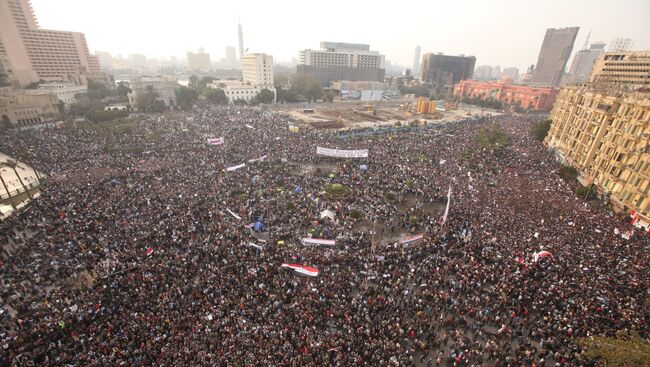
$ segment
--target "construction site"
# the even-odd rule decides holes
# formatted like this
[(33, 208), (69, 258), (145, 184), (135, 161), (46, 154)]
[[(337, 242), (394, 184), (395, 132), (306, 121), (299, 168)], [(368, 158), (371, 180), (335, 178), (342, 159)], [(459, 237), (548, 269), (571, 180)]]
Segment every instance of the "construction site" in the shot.
[(285, 105), (277, 104), (270, 109), (274, 112), (286, 114), (295, 122), (305, 124), (318, 129), (349, 129), (386, 126), (412, 126), (442, 123), (459, 119), (471, 115), (483, 113), (480, 109), (465, 107), (459, 108), (457, 103), (441, 101), (431, 101), (427, 98), (422, 97), (415, 99), (406, 99), (395, 101), (380, 101), (366, 102), (362, 101), (348, 102), (297, 104)]

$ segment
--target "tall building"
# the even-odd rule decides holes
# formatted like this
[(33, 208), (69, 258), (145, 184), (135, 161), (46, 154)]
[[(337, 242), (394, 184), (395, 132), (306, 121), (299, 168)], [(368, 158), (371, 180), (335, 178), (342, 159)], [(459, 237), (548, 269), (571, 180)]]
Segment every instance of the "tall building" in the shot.
[(592, 82), (602, 82), (645, 87), (650, 87), (650, 51), (644, 51), (642, 52), (607, 52), (595, 61), (589, 80)]
[(417, 46), (415, 49), (414, 59), (413, 64), (412, 71), (412, 75), (419, 75), (419, 71), (421, 54), (421, 47)]
[(249, 54), (244, 54), (242, 61), (242, 74), (244, 83), (248, 83), (255, 85), (273, 87), (274, 83), (273, 68), (273, 56), (262, 53), (253, 53)]
[(591, 72), (594, 63), (604, 51), (605, 44), (601, 42), (596, 42), (591, 44), (589, 48), (580, 50), (576, 52), (569, 70), (570, 78), (570, 82), (575, 83), (579, 83), (587, 81)]
[(630, 38), (614, 38), (610, 43), (610, 45), (608, 49), (608, 52), (626, 52), (630, 51), (634, 43), (634, 40)]
[(308, 74), (320, 81), (322, 85), (327, 85), (332, 81), (340, 80), (353, 81), (384, 81), (385, 73), (385, 56), (376, 51), (370, 51), (370, 46), (366, 44), (356, 44), (337, 42), (321, 42), (321, 50), (313, 50), (309, 49), (301, 50), (299, 54), (299, 59), (297, 67), (297, 72)]
[(205, 53), (203, 48), (199, 48), (197, 53), (187, 52), (188, 65), (189, 69), (195, 71), (206, 72), (210, 72), (212, 69), (210, 61), (210, 55), (207, 53)]
[(462, 55), (456, 56), (444, 55), (441, 53), (434, 54), (428, 53), (423, 55), (420, 73), (420, 81), (434, 86), (438, 90), (457, 83), (462, 80), (471, 79), (472, 77), (476, 61), (475, 56), (466, 56)]
[(244, 46), (243, 33), (243, 29), (241, 23), (242, 22), (239, 22), (238, 27), (238, 33), (239, 51), (240, 61), (241, 61), (244, 55)]
[(635, 222), (646, 227), (650, 226), (650, 93), (642, 91), (627, 91), (619, 85), (604, 83), (593, 83), (563, 87), (557, 99), (551, 115), (553, 123), (546, 140), (549, 147), (555, 149), (561, 159), (579, 170), (583, 184), (596, 184), (600, 191), (609, 195), (613, 204), (631, 212)]
[(42, 79), (48, 81), (62, 81), (79, 80), (81, 75), (88, 72), (99, 72), (99, 60), (89, 52), (85, 37), (83, 33), (41, 29), (38, 24), (29, 0), (0, 0), (0, 42), (13, 69), (13, 73), (18, 83), (23, 86)]
[(220, 67), (222, 68), (231, 69), (238, 68), (238, 60), (236, 55), (236, 51), (235, 47), (231, 46), (226, 46), (225, 49), (225, 56), (223, 60), (221, 60)]
[(565, 70), (567, 62), (572, 52), (574, 43), (580, 27), (568, 27), (559, 29), (551, 28), (547, 29), (539, 54), (537, 63), (533, 72), (531, 80), (532, 83), (559, 86)]
[(113, 69), (113, 59), (111, 54), (107, 52), (104, 52), (96, 51), (95, 54), (99, 60), (100, 65), (102, 70), (109, 70)]

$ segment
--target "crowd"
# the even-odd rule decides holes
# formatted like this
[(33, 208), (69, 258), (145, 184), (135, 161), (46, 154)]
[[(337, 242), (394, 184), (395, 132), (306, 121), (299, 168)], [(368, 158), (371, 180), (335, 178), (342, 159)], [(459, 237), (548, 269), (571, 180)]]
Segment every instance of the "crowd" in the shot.
[[(628, 220), (599, 204), (584, 201), (574, 194), (576, 184), (560, 178), (554, 157), (529, 134), (531, 123), (526, 117), (508, 116), (471, 118), (417, 131), (339, 140), (332, 132), (304, 128), (298, 133), (289, 131), (287, 118), (254, 107), (195, 107), (194, 111), (170, 116), (140, 116), (132, 131), (114, 132), (84, 126), (10, 132), (0, 140), (0, 152), (23, 156), (48, 176), (41, 196), (0, 224), (1, 259), (0, 320), (0, 366), (480, 366), (595, 366), (576, 344), (576, 338), (633, 329), (647, 337), (650, 313), (648, 237), (639, 232), (627, 240), (619, 234), (632, 228)], [(481, 128), (499, 126), (509, 136), (510, 144), (477, 149), (476, 138)], [(356, 159), (326, 158), (315, 154), (317, 146), (342, 149), (369, 149), (369, 158)], [(302, 276), (282, 266), (286, 262), (319, 268), (317, 277)], [(337, 182), (352, 190), (349, 196), (335, 197), (324, 193), (325, 186)], [(334, 246), (307, 245), (299, 239), (310, 236), (337, 240)], [(447, 220), (441, 221), (450, 185), (452, 192)], [(422, 240), (400, 244), (398, 239), (424, 233)], [(266, 233), (254, 233), (249, 224), (263, 221)], [(532, 256), (543, 249), (553, 255), (535, 260)], [(209, 145), (208, 139), (224, 137), (224, 145)], [(247, 167), (228, 172), (224, 169), (242, 163)], [(333, 219), (319, 215), (326, 209), (334, 213)]]

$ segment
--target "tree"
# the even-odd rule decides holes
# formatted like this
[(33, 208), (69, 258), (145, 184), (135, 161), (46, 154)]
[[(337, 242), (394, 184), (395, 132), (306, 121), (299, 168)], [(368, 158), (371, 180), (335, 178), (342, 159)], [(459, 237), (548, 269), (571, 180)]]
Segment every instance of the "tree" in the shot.
[(120, 100), (124, 102), (128, 101), (128, 94), (132, 91), (127, 82), (123, 81), (121, 81), (117, 83), (117, 93)]
[(223, 89), (220, 88), (216, 89), (210, 89), (210, 88), (206, 90), (205, 95), (208, 100), (215, 104), (220, 105), (224, 105), (228, 104), (228, 99)]
[(539, 141), (543, 141), (546, 137), (551, 127), (552, 122), (551, 118), (546, 120), (542, 120), (537, 122), (533, 124), (532, 131), (534, 137)]
[(650, 343), (642, 338), (637, 332), (621, 332), (617, 333), (616, 337), (599, 336), (579, 338), (577, 342), (580, 347), (584, 349), (585, 355), (589, 358), (598, 358), (605, 362), (607, 366), (611, 366), (615, 367), (622, 366), (650, 366)]
[(431, 91), (429, 88), (422, 86), (415, 86), (411, 87), (407, 86), (402, 86), (402, 87), (398, 89), (400, 90), (400, 94), (414, 94), (416, 98), (417, 97), (430, 97), (431, 95)]
[(91, 79), (88, 79), (87, 84), (87, 92), (86, 94), (89, 100), (102, 100), (110, 95), (111, 93), (106, 87), (103, 83), (97, 82)]
[(30, 199), (34, 199), (31, 193), (27, 188), (24, 183), (16, 168), (17, 168), (18, 164), (17, 161), (13, 160), (8, 160), (3, 163), (4, 167), (5, 166), (12, 169), (13, 170), (25, 192), (26, 192)]
[(2, 115), (2, 119), (0, 122), (0, 130), (3, 130), (10, 129), (12, 126), (11, 122), (8, 116), (6, 115)]
[(158, 93), (152, 88), (154, 87), (150, 85), (146, 87), (145, 92), (137, 98), (136, 102), (137, 106), (140, 111), (145, 111), (152, 110), (156, 101), (158, 97)]
[(193, 75), (189, 77), (188, 83), (188, 87), (195, 89), (199, 88), (198, 87), (198, 83), (199, 79), (196, 75)]
[(237, 99), (236, 99), (232, 102), (236, 105), (246, 105), (248, 104), (246, 100), (239, 98)]
[(215, 80), (215, 78), (210, 76), (204, 76), (206, 77), (202, 77), (197, 83), (197, 91), (202, 94), (203, 93), (204, 93), (207, 88), (207, 85), (211, 83)]
[(273, 102), (275, 98), (275, 94), (271, 91), (265, 88), (264, 88), (256, 95), (255, 99), (259, 102), (264, 104), (268, 104)]
[(322, 88), (319, 81), (310, 75), (303, 73), (296, 73), (292, 80), (292, 88), (298, 94), (302, 94), (306, 98), (308, 102), (322, 98)]
[(194, 89), (189, 88), (184, 86), (180, 86), (180, 87), (176, 92), (176, 98), (177, 104), (181, 109), (186, 110), (190, 110), (194, 102), (198, 99), (198, 92)]

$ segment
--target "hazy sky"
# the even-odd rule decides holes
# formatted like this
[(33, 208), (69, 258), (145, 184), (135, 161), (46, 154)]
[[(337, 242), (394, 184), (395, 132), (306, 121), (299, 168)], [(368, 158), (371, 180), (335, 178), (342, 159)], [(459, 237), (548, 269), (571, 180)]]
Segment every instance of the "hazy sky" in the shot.
[(546, 27), (580, 26), (580, 31), (573, 51), (581, 48), (591, 28), (591, 40), (608, 42), (615, 37), (629, 37), (635, 39), (634, 50), (650, 50), (650, 0), (475, 0), (418, 1), (406, 0), (388, 2), (353, 0), (303, 1), (257, 0), (222, 1), (203, 0), (31, 0), (41, 27), (55, 29), (85, 32), (91, 51), (108, 51), (114, 55), (140, 53), (151, 57), (170, 56), (185, 57), (185, 52), (204, 47), (214, 62), (223, 56), (225, 45), (237, 46), (237, 23), (239, 14), (244, 30), (244, 42), (249, 51), (271, 53), (277, 61), (287, 61), (297, 56), (299, 49), (307, 48), (318, 49), (320, 41), (338, 41), (370, 44), (372, 49), (385, 54), (388, 60), (407, 66), (412, 65), (415, 46), (420, 45), (423, 52), (476, 55), (478, 64), (525, 67), (535, 63)]

